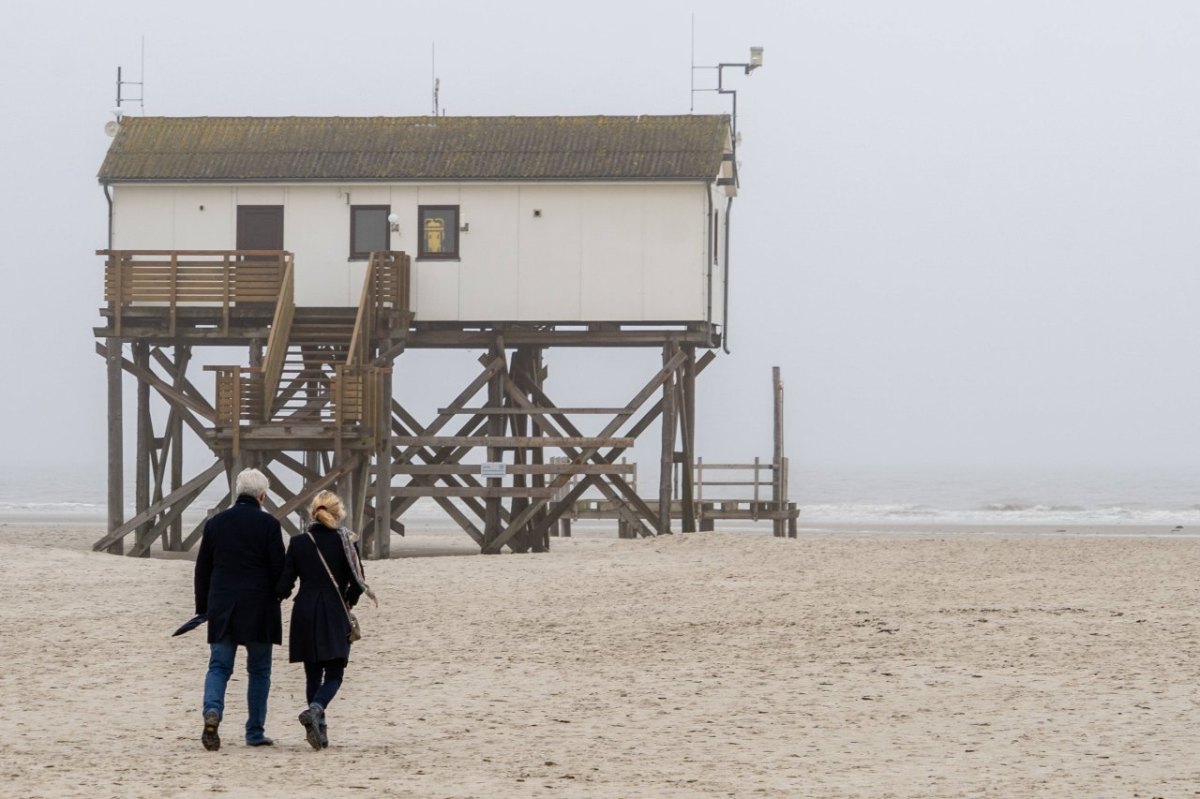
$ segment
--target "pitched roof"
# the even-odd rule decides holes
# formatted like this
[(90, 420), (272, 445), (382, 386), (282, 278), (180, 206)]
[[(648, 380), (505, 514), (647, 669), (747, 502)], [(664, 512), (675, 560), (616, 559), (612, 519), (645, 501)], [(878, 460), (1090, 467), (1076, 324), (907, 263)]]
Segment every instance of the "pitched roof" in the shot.
[(403, 181), (475, 180), (708, 179), (718, 174), (729, 136), (729, 117), (682, 115), (623, 117), (198, 117), (194, 118), (128, 117), (123, 120), (98, 174), (101, 182), (150, 181), (271, 181), (374, 180)]

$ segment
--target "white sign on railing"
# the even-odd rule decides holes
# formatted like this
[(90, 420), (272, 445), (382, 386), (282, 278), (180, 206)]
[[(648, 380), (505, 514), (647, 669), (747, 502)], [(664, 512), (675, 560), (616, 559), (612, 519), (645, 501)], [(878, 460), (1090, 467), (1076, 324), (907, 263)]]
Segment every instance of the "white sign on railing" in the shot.
[(483, 462), (481, 466), (480, 474), (483, 479), (492, 479), (503, 478), (506, 474), (506, 463), (502, 462)]

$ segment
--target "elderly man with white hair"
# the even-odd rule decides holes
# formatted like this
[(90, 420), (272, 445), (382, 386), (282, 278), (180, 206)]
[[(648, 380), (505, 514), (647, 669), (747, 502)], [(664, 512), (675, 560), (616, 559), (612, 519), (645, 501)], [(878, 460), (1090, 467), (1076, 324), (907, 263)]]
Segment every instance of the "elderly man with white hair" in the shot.
[(270, 684), (273, 644), (280, 644), (282, 630), (280, 604), (274, 588), (283, 570), (284, 550), (280, 522), (262, 509), (269, 487), (266, 476), (254, 468), (239, 472), (235, 483), (236, 500), (230, 508), (212, 517), (205, 525), (195, 568), (195, 613), (206, 614), (210, 657), (204, 688), (202, 745), (211, 752), (220, 749), (219, 725), (223, 716), (226, 687), (233, 670), (238, 645), (246, 647), (248, 681), (245, 741), (248, 746), (270, 746), (274, 742), (264, 734)]

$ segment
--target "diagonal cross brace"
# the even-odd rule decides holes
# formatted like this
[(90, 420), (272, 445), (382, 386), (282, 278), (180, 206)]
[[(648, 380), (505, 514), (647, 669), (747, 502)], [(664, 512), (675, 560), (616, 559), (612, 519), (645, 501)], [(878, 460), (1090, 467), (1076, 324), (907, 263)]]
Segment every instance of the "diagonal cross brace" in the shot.
[[(496, 553), (524, 527), (549, 501), (549, 496), (536, 499), (526, 506), (495, 539), (490, 542), (485, 551), (491, 553)], [(668, 378), (683, 362), (687, 357), (678, 350), (663, 366), (659, 371), (630, 402), (626, 403), (625, 408), (636, 408), (641, 406)], [(620, 413), (609, 422), (597, 437), (602, 438), (608, 437), (617, 431), (627, 418), (627, 413)], [(556, 477), (548, 487), (554, 489), (562, 488), (571, 480), (569, 472)], [(598, 451), (600, 447), (587, 447), (579, 454), (579, 462), (585, 462), (593, 457)]]

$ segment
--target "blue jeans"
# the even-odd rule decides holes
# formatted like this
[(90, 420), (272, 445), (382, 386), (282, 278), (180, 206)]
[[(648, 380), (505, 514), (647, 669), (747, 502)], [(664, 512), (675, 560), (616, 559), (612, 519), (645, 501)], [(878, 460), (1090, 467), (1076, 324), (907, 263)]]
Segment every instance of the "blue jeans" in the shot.
[[(246, 742), (263, 739), (270, 684), (273, 645), (269, 642), (246, 643), (248, 680), (247, 695), (248, 718), (246, 724)], [(205, 713), (215, 710), (219, 718), (223, 718), (225, 691), (234, 667), (237, 644), (229, 637), (210, 644), (210, 659), (204, 687), (204, 698), (203, 709)]]

